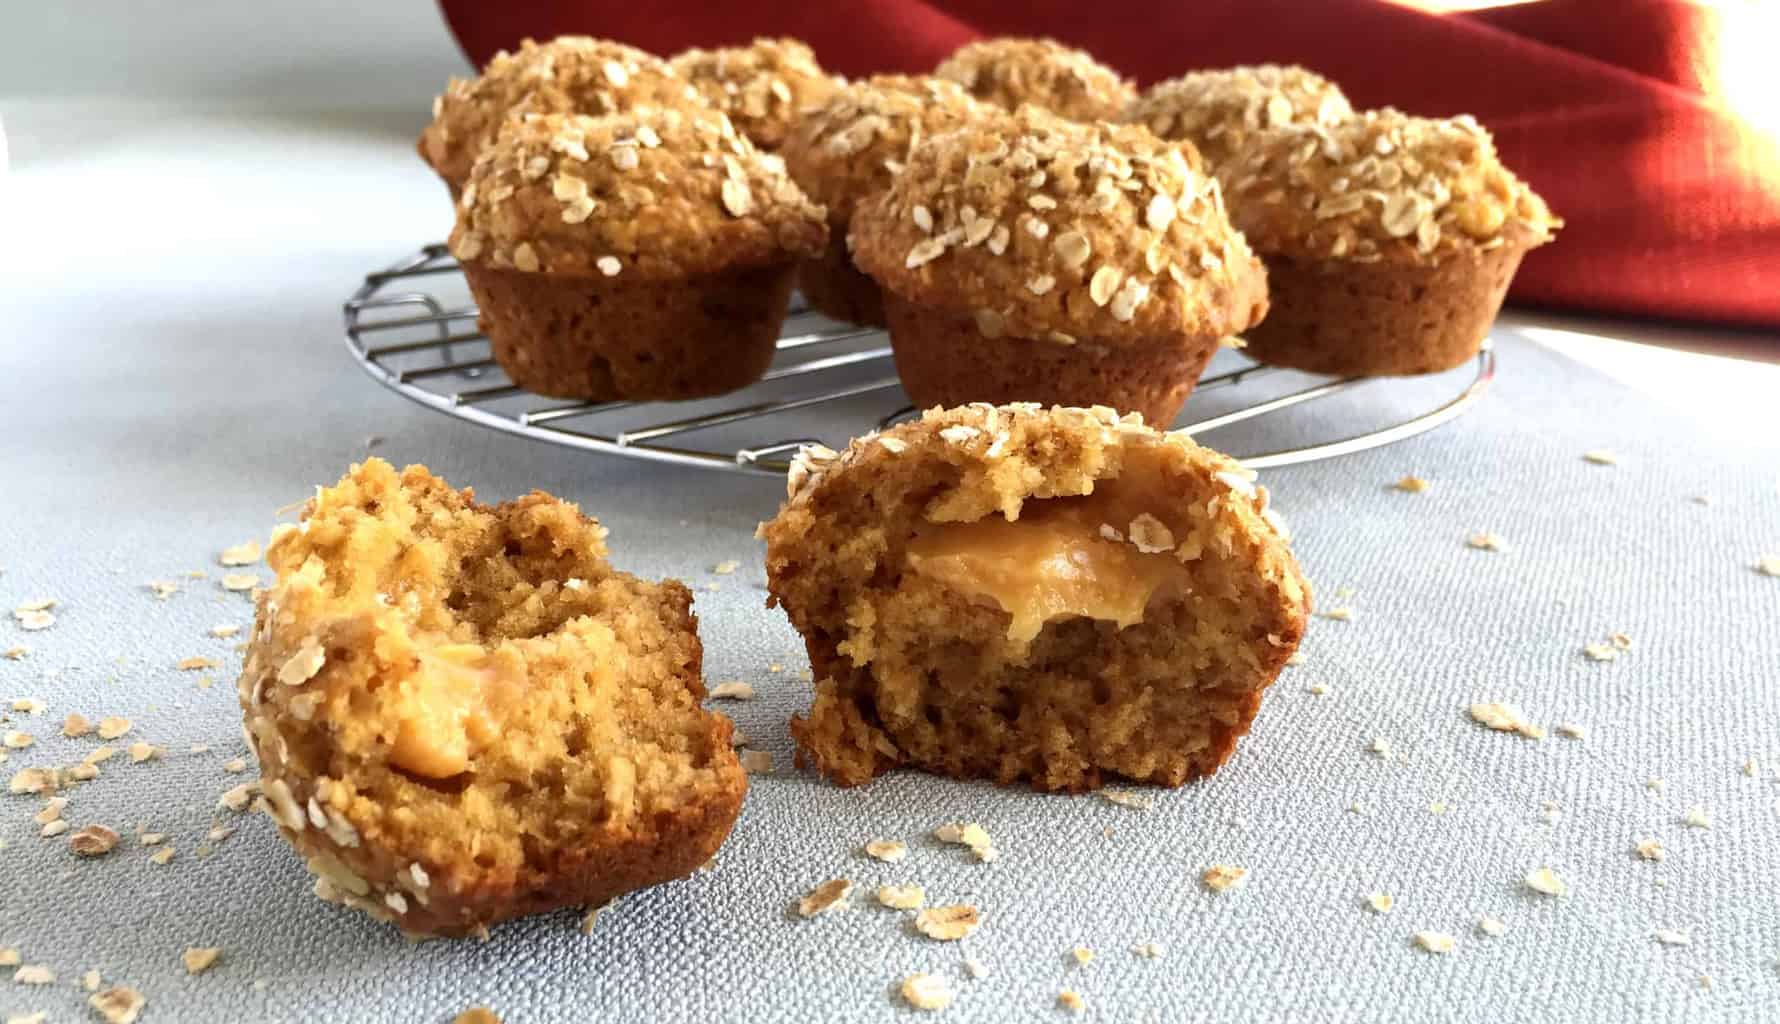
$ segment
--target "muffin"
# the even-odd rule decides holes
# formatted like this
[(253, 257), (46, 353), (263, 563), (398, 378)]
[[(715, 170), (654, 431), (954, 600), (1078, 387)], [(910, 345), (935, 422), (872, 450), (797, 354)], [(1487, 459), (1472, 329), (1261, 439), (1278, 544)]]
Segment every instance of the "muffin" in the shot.
[(248, 743), (259, 760), (264, 807), (316, 877), (315, 892), (416, 934), (462, 935), (514, 916), (605, 901), (623, 892), (684, 876), (710, 859), (730, 831), (746, 790), (727, 719), (702, 709), (701, 650), (688, 589), (677, 581), (649, 583), (609, 567), (601, 525), (540, 491), (501, 506), (482, 506), (417, 465), (398, 473), (372, 458), (306, 503), (301, 525), (280, 527), (267, 553), (277, 581), (256, 595), (256, 621), (238, 689)]
[(1266, 129), (1308, 125), (1329, 126), (1353, 114), (1347, 98), (1334, 83), (1302, 67), (1266, 64), (1194, 72), (1153, 85), (1124, 110), (1121, 120), (1145, 125), (1160, 139), (1191, 141), (1214, 171), (1227, 162), (1257, 133)]
[(1019, 405), (939, 410), (851, 444), (844, 453), (816, 450), (793, 465), (787, 503), (760, 531), (766, 543), (769, 596), (803, 636), (817, 683), (812, 709), (790, 723), (801, 761), (847, 787), (903, 764), (958, 778), (978, 777), (1045, 790), (1084, 791), (1115, 777), (1173, 787), (1214, 771), (1227, 759), (1304, 632), (1309, 594), (1264, 489), (1230, 459), (1107, 410)]
[(935, 69), (936, 76), (957, 82), (975, 97), (1012, 111), (1029, 102), (1064, 118), (1081, 121), (1114, 120), (1137, 95), (1131, 83), (1084, 51), (1067, 47), (1053, 40), (1003, 37), (974, 42), (961, 47)]
[(524, 39), (517, 53), (499, 52), (476, 79), (451, 79), (444, 93), (434, 100), (433, 118), (417, 144), (421, 156), (445, 182), (456, 200), (480, 151), (496, 138), (503, 124), (511, 117), (527, 114), (571, 113), (595, 116), (628, 111), (637, 106), (703, 104), (696, 88), (673, 73), (665, 61), (634, 47), (584, 36), (564, 36), (543, 44)]
[(1158, 140), (1141, 126), (1072, 123), (1029, 106), (928, 140), (917, 147), (889, 189), (861, 203), (849, 229), (855, 262), (882, 287), (896, 364), (904, 387), (919, 406), (1025, 401), (1137, 411), (1155, 426), (1171, 422), (1222, 339), (1241, 332), (1265, 314), (1266, 272), (1226, 218), (1218, 182), (1203, 170), (1191, 149)]
[(836, 319), (869, 325), (884, 325), (883, 301), (876, 284), (854, 266), (847, 244), (847, 227), (859, 201), (885, 189), (908, 159), (910, 149), (924, 139), (986, 115), (994, 109), (980, 104), (954, 82), (926, 76), (880, 75), (839, 88), (823, 105), (799, 118), (781, 151), (789, 174), (816, 201), (826, 206), (831, 237), (823, 255), (800, 266), (798, 286), (812, 307)]
[(763, 151), (776, 151), (784, 142), (800, 112), (822, 103), (840, 84), (817, 64), (812, 49), (797, 39), (758, 39), (748, 46), (708, 50), (692, 48), (671, 59), (671, 69), (696, 87), (706, 102), (727, 114), (738, 129)]
[(1429, 374), (1458, 366), (1477, 354), (1525, 252), (1549, 241), (1561, 224), (1539, 196), (1499, 162), (1490, 134), (1469, 116), (1429, 120), (1388, 109), (1367, 112), (1327, 127), (1316, 125), (1263, 132), (1223, 171), (1234, 221), (1268, 264), (1272, 309), (1264, 323), (1246, 333), (1247, 354), (1262, 362), (1340, 376)]
[(541, 394), (586, 400), (683, 399), (717, 394), (753, 383), (770, 364), (799, 261), (819, 254), (828, 239), (825, 216), (784, 174), (780, 163), (761, 155), (719, 111), (653, 108), (600, 118), (551, 114), (514, 120), (478, 159), (462, 195), (450, 245), (475, 296), (494, 356), (515, 384)]

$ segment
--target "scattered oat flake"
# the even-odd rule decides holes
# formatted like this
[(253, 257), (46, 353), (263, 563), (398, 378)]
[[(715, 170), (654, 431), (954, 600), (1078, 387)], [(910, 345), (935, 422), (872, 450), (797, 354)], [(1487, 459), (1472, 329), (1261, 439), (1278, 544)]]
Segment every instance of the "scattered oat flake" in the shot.
[(222, 639), (234, 637), (239, 633), (239, 627), (231, 624), (212, 626), (207, 632), (211, 637)]
[(1694, 805), (1687, 810), (1683, 818), (1683, 823), (1690, 827), (1708, 829), (1713, 826), (1713, 820), (1709, 811), (1702, 806)]
[(944, 977), (921, 972), (908, 975), (902, 982), (900, 993), (905, 1002), (917, 1009), (935, 1011), (946, 1009), (954, 1002), (955, 995), (949, 983)]
[(147, 1000), (137, 991), (126, 986), (115, 986), (88, 997), (88, 1004), (109, 1024), (134, 1024)]
[(1583, 453), (1584, 460), (1592, 464), (1603, 465), (1616, 465), (1619, 461), (1615, 454), (1607, 450), (1597, 449)]
[(4, 656), (10, 660), (21, 660), (29, 654), (30, 649), (23, 645), (15, 645), (4, 650)]
[(713, 566), (712, 572), (719, 575), (727, 575), (732, 574), (738, 570), (740, 566), (740, 562), (735, 560), (726, 560), (720, 562)]
[(138, 741), (130, 745), (127, 750), (132, 763), (140, 763), (152, 759), (158, 759), (162, 753), (162, 748), (144, 741)]
[(934, 832), (934, 838), (944, 843), (966, 846), (973, 849), (992, 847), (992, 838), (980, 824), (956, 822), (939, 826)]
[(234, 811), (242, 811), (247, 807), (254, 791), (254, 785), (250, 783), (245, 783), (229, 789), (223, 793), (218, 802), (218, 809), (226, 809)]
[(1475, 549), (1496, 552), (1505, 552), (1507, 548), (1506, 540), (1499, 535), (1491, 532), (1478, 532), (1470, 535), (1466, 541), (1468, 547)]
[(15, 616), (32, 612), (47, 611), (56, 606), (60, 602), (53, 598), (40, 598), (22, 603), (14, 608)]
[(159, 845), (165, 841), (166, 837), (165, 833), (155, 832), (142, 833), (138, 837), (138, 841), (141, 846), (148, 847)]
[(770, 752), (750, 749), (741, 751), (739, 757), (743, 769), (749, 774), (768, 774), (772, 772), (773, 766), (772, 756)]
[(875, 895), (877, 900), (881, 905), (895, 909), (918, 909), (925, 904), (925, 890), (919, 885), (885, 885), (878, 888)]
[(798, 905), (798, 913), (805, 918), (810, 918), (844, 906), (853, 889), (853, 884), (849, 879), (835, 878), (824, 882), (814, 888), (801, 898)]
[(864, 850), (869, 856), (877, 860), (889, 863), (895, 863), (903, 860), (908, 856), (909, 848), (904, 842), (897, 840), (873, 840), (865, 843)]
[(43, 713), (47, 710), (47, 706), (43, 701), (33, 697), (19, 697), (11, 700), (10, 704), (11, 710), (31, 715), (38, 715)]
[(261, 558), (261, 548), (258, 542), (252, 540), (225, 548), (218, 557), (219, 564), (226, 567), (235, 567), (256, 564)]
[(1375, 913), (1386, 914), (1390, 912), (1394, 906), (1394, 898), (1388, 893), (1380, 891), (1370, 894), (1367, 898), (1368, 904)]
[(1059, 1007), (1073, 1013), (1081, 1013), (1087, 1006), (1082, 996), (1072, 990), (1065, 990), (1060, 992), (1057, 997), (1057, 1003)]
[(1086, 966), (1093, 961), (1095, 955), (1091, 948), (1083, 946), (1076, 946), (1070, 951), (1070, 955), (1075, 964), (1079, 966)]
[(69, 738), (78, 738), (93, 732), (94, 726), (85, 716), (78, 713), (71, 713), (65, 717), (62, 728), (62, 736)]
[(150, 861), (157, 865), (164, 866), (173, 860), (176, 855), (175, 847), (165, 846), (159, 849), (149, 857)]
[(46, 825), (61, 818), (62, 813), (68, 802), (67, 797), (51, 797), (42, 809), (33, 816), (33, 821), (39, 825)]
[(1420, 931), (1415, 933), (1414, 938), (1415, 943), (1427, 952), (1435, 954), (1451, 954), (1456, 948), (1456, 939), (1450, 934), (1434, 931)]
[(120, 838), (118, 833), (103, 825), (94, 824), (86, 826), (69, 836), (69, 846), (75, 854), (85, 857), (96, 857), (109, 853), (117, 844)]
[(1308, 692), (1313, 695), (1320, 696), (1327, 695), (1330, 691), (1327, 685), (1319, 682), (1311, 684), (1307, 688)]
[(725, 681), (711, 688), (708, 695), (710, 699), (750, 700), (755, 697), (755, 690), (749, 683), (742, 681)]
[(219, 664), (209, 657), (201, 656), (194, 656), (182, 659), (176, 664), (176, 668), (183, 671), (194, 671), (215, 669)]
[(1316, 612), (1321, 617), (1336, 621), (1352, 621), (1355, 613), (1351, 607), (1341, 606)]
[(1537, 740), (1543, 739), (1547, 733), (1543, 728), (1529, 721), (1524, 712), (1515, 704), (1504, 702), (1473, 703), (1468, 709), (1470, 718), (1494, 731), (1514, 732), (1527, 738)]
[(40, 836), (47, 838), (52, 838), (60, 835), (68, 831), (70, 827), (69, 823), (65, 820), (58, 818), (43, 825), (40, 831)]
[(27, 768), (13, 774), (9, 782), (9, 791), (14, 794), (38, 794), (47, 790), (52, 791), (59, 786), (58, 775), (52, 770), (37, 768)]
[(490, 1007), (478, 1006), (464, 1010), (452, 1019), (451, 1024), (503, 1024), (501, 1019)]
[(27, 749), (35, 743), (34, 735), (18, 730), (7, 730), (0, 739), (6, 747), (14, 749)]
[(1525, 875), (1523, 881), (1527, 887), (1542, 894), (1557, 897), (1567, 896), (1569, 892), (1569, 885), (1548, 867), (1541, 867)]
[(1499, 937), (1506, 932), (1507, 926), (1505, 922), (1488, 915), (1480, 917), (1477, 925), (1480, 931), (1493, 937)]
[(1221, 893), (1242, 885), (1248, 874), (1247, 868), (1232, 865), (1214, 864), (1206, 869), (1202, 874), (1202, 880), (1205, 886), (1215, 892)]
[(1556, 730), (1559, 735), (1576, 740), (1585, 740), (1588, 734), (1586, 727), (1578, 723), (1564, 722), (1557, 725)]
[(955, 904), (929, 908), (921, 911), (915, 918), (915, 927), (928, 937), (941, 941), (957, 941), (969, 936), (979, 927), (981, 920), (979, 912), (974, 906)]
[(1372, 741), (1369, 747), (1370, 752), (1381, 758), (1387, 759), (1393, 755), (1393, 749), (1389, 741), (1382, 737), (1375, 737)]
[(0, 967), (17, 967), (21, 962), (21, 955), (17, 949), (13, 947), (0, 947)]
[(219, 582), (225, 590), (236, 592), (250, 591), (258, 585), (260, 580), (257, 574), (245, 573), (224, 574)]
[(222, 951), (220, 947), (187, 947), (182, 954), (182, 962), (188, 974), (194, 975), (204, 972), (216, 963)]
[(1666, 851), (1659, 841), (1653, 838), (1646, 838), (1637, 842), (1635, 846), (1635, 852), (1642, 859), (1650, 861), (1663, 861), (1666, 857)]
[(1166, 948), (1163, 944), (1153, 941), (1146, 941), (1132, 946), (1132, 954), (1148, 959), (1157, 959), (1166, 954)]
[(27, 985), (44, 985), (54, 983), (56, 976), (54, 971), (46, 965), (34, 964), (27, 964), (17, 968), (14, 973), (13, 980), (16, 984)]
[(1759, 558), (1754, 567), (1756, 572), (1769, 577), (1780, 577), (1780, 554), (1766, 555)]
[(1100, 795), (1107, 801), (1114, 804), (1136, 810), (1148, 810), (1152, 805), (1152, 800), (1148, 797), (1125, 790), (1101, 790)]
[(1426, 491), (1429, 487), (1429, 481), (1413, 475), (1406, 475), (1391, 485), (1393, 489), (1408, 493), (1420, 493)]
[(1610, 644), (1593, 643), (1585, 645), (1583, 652), (1591, 660), (1599, 662), (1608, 662), (1616, 660), (1621, 653), (1620, 649)]
[(1676, 946), (1685, 946), (1691, 944), (1691, 938), (1687, 933), (1675, 930), (1659, 929), (1653, 933), (1657, 941), (1663, 945)]
[(977, 958), (967, 958), (963, 965), (966, 972), (974, 979), (981, 979), (987, 976), (989, 972), (987, 965)]
[(242, 758), (235, 758), (224, 763), (222, 767), (225, 772), (233, 774), (243, 772), (246, 768), (246, 761)]
[(97, 726), (97, 731), (100, 739), (109, 741), (120, 737), (128, 733), (134, 725), (128, 717), (114, 716), (109, 716), (100, 720)]
[(20, 627), (27, 631), (38, 631), (46, 629), (53, 625), (57, 619), (53, 613), (47, 610), (36, 610), (15, 612), (15, 617)]
[(1659, 777), (1653, 777), (1646, 780), (1645, 785), (1646, 790), (1660, 794), (1666, 790), (1666, 780)]

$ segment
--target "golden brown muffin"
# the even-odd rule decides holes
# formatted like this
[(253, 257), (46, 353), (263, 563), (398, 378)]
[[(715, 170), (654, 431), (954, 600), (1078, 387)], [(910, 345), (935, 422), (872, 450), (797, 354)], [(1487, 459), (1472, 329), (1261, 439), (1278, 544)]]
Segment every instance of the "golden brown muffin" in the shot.
[(803, 636), (817, 682), (812, 710), (791, 722), (801, 759), (841, 785), (858, 785), (897, 765), (1048, 790), (1083, 790), (1114, 776), (1173, 787), (1213, 771), (1227, 759), (1304, 632), (1309, 595), (1266, 494), (1238, 464), (1177, 434), (1162, 434), (1105, 408), (1072, 409), (1024, 405), (930, 410), (920, 419), (853, 442), (844, 453), (810, 451), (793, 466), (786, 505), (763, 526), (770, 596)]
[(496, 359), (516, 384), (542, 394), (588, 400), (693, 398), (734, 390), (758, 379), (772, 359), (799, 261), (819, 253), (827, 240), (825, 216), (783, 172), (781, 163), (759, 153), (719, 111), (654, 108), (600, 118), (544, 114), (514, 121), (479, 158), (460, 201), (450, 247), (465, 271)]
[(563, 36), (542, 44), (525, 39), (516, 54), (500, 50), (476, 79), (451, 79), (444, 93), (434, 100), (433, 119), (417, 144), (422, 158), (442, 177), (456, 200), (480, 151), (495, 140), (503, 124), (511, 117), (552, 113), (596, 116), (629, 111), (638, 106), (704, 104), (696, 88), (673, 73), (666, 62), (637, 48), (584, 36)]
[(1299, 125), (1331, 125), (1353, 114), (1348, 100), (1336, 84), (1302, 67), (1266, 64), (1194, 72), (1153, 85), (1124, 110), (1121, 120), (1145, 125), (1159, 138), (1192, 142), (1214, 171), (1233, 157), (1259, 130)]
[(1551, 241), (1560, 222), (1539, 197), (1500, 163), (1490, 134), (1468, 115), (1436, 121), (1386, 109), (1356, 115), (1335, 125), (1288, 128), (1261, 133), (1224, 171), (1233, 219), (1268, 263), (1272, 307), (1266, 322), (1247, 333), (1247, 354), (1264, 362), (1338, 376), (1436, 373), (1462, 364), (1478, 352), (1525, 251)]
[(259, 759), (265, 808), (316, 877), (316, 893), (416, 933), (462, 935), (504, 919), (566, 906), (597, 904), (625, 891), (687, 875), (713, 855), (731, 829), (746, 788), (725, 717), (701, 709), (701, 648), (687, 588), (675, 580), (654, 584), (611, 569), (605, 558), (604, 529), (571, 505), (539, 492), (497, 507), (482, 506), (417, 465), (398, 473), (372, 458), (306, 503), (301, 525), (281, 527), (267, 553), (277, 581), (256, 596), (256, 623), (239, 686), (248, 743)]
[(1140, 125), (1076, 124), (1029, 106), (928, 140), (917, 147), (889, 189), (861, 203), (849, 229), (854, 259), (882, 287), (897, 367), (905, 388), (919, 406), (1026, 401), (1137, 411), (1156, 426), (1170, 423), (1222, 339), (1244, 330), (1266, 311), (1266, 279), (1261, 264), (1226, 218), (1219, 185), (1189, 148), (1158, 140)]
[(763, 151), (778, 151), (801, 112), (821, 104), (841, 83), (820, 68), (810, 47), (798, 40), (757, 38), (751, 45), (708, 50), (692, 48), (674, 57), (669, 64), (675, 72), (695, 86), (706, 101), (729, 116), (736, 127)]
[(823, 255), (799, 268), (799, 287), (813, 307), (834, 318), (869, 325), (884, 325), (883, 301), (876, 284), (855, 267), (847, 247), (847, 228), (858, 202), (887, 188), (915, 145), (925, 139), (991, 113), (994, 109), (978, 103), (954, 82), (927, 76), (880, 75), (842, 87), (818, 108), (800, 117), (781, 151), (789, 174), (815, 201), (826, 206), (831, 239)]
[(961, 47), (935, 69), (936, 76), (957, 82), (977, 98), (1013, 111), (1023, 104), (1031, 103), (1064, 118), (1081, 121), (1114, 120), (1137, 95), (1131, 83), (1083, 50), (1067, 47), (1053, 40), (1004, 37), (974, 42)]

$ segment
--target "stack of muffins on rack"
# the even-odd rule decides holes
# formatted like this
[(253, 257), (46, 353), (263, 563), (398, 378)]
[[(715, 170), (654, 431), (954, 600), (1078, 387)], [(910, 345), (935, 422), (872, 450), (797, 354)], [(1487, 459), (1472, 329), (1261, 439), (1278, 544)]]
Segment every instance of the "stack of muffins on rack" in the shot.
[(1259, 362), (1343, 376), (1438, 373), (1476, 355), (1524, 253), (1550, 240), (1562, 222), (1498, 160), (1490, 134), (1470, 117), (1419, 118), (1390, 109), (1356, 111), (1336, 84), (1304, 68), (1263, 65), (1191, 72), (1142, 90), (1086, 53), (1045, 39), (996, 39), (965, 45), (927, 76), (881, 75), (850, 83), (824, 71), (808, 46), (789, 38), (660, 58), (616, 42), (569, 36), (498, 55), (476, 79), (450, 83), (419, 146), (458, 202), (450, 249), (465, 268), (497, 361), (522, 388), (589, 401), (700, 398), (757, 381), (771, 362), (794, 279), (812, 308), (837, 320), (887, 328), (904, 388), (918, 406), (1031, 400), (1138, 412), (1158, 427), (1171, 422), (1219, 344), (1242, 346)]

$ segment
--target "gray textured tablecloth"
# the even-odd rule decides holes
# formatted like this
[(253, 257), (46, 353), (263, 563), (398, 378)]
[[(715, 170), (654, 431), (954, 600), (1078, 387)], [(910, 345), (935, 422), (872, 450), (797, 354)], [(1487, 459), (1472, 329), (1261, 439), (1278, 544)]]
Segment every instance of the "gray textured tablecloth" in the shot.
[[(1478, 410), (1438, 432), (1372, 453), (1265, 473), (1323, 607), (1351, 606), (1351, 622), (1320, 618), (1224, 770), (1135, 811), (1092, 796), (1044, 796), (903, 773), (848, 791), (791, 769), (786, 718), (808, 702), (799, 643), (779, 613), (766, 611), (754, 524), (776, 508), (779, 482), (649, 466), (540, 446), (447, 420), (381, 391), (350, 364), (338, 341), (337, 304), (365, 269), (425, 237), (411, 222), (444, 200), (403, 198), (428, 183), (396, 145), (283, 128), (217, 126), (182, 138), (236, 176), (219, 184), (170, 159), (142, 173), (140, 194), (211, 205), (241, 223), (159, 236), (160, 211), (76, 208), (124, 142), (53, 153), (33, 184), (40, 222), (86, 217), (47, 251), (9, 254), (5, 303), (0, 602), (56, 598), (56, 625), (38, 633), (0, 622), (0, 647), (30, 646), (23, 660), (0, 660), (0, 696), (41, 698), (46, 714), (11, 713), (4, 727), (36, 734), (0, 770), (74, 763), (96, 743), (58, 735), (64, 714), (127, 715), (165, 757), (141, 765), (113, 759), (100, 780), (72, 789), (65, 818), (127, 833), (113, 854), (84, 862), (31, 821), (41, 799), (0, 795), (0, 944), (58, 972), (53, 986), (0, 985), (0, 1016), (43, 1009), (52, 1021), (88, 1019), (77, 978), (91, 968), (148, 996), (143, 1021), (439, 1021), (478, 1003), (510, 1021), (862, 1021), (914, 1016), (894, 994), (909, 971), (945, 974), (959, 994), (944, 1020), (1064, 1019), (1057, 993), (1079, 991), (1092, 1021), (1754, 1021), (1780, 1018), (1780, 580), (1753, 571), (1760, 555), (1780, 552), (1780, 447), (1773, 436), (1710, 436), (1685, 417), (1504, 330), (1500, 380)], [(749, 680), (759, 699), (724, 706), (780, 767), (755, 781), (740, 822), (710, 871), (624, 899), (585, 936), (566, 912), (498, 928), (489, 942), (408, 943), (391, 929), (311, 897), (308, 876), (264, 818), (213, 810), (241, 748), (232, 682), (239, 655), (208, 628), (249, 623), (249, 600), (219, 588), (221, 548), (269, 532), (275, 513), (368, 452), (419, 462), (493, 500), (539, 487), (577, 500), (611, 527), (615, 560), (629, 571), (685, 578), (696, 587), (710, 680)], [(961, 945), (912, 934), (904, 915), (869, 905), (865, 890), (894, 880), (982, 908), (985, 925)], [(1312, 435), (1346, 413), (1338, 403), (1209, 441), (1251, 450)], [(1514, 701), (1554, 734), (1540, 743), (1484, 729), (1465, 715), (1475, 701)], [(834, 875), (860, 883), (856, 908), (805, 922), (789, 911), (804, 889)], [(948, 820), (981, 821), (1002, 853), (990, 866), (927, 835)], [(355, 212), (387, 202), (389, 226), (325, 229), (355, 188)], [(1246, 885), (1215, 895), (1198, 878), (1214, 862), (1247, 867)], [(912, 856), (889, 866), (859, 853), (868, 838), (906, 838)], [(185, 976), (180, 951), (214, 944), (225, 952), (208, 974)], [(1533, 893), (1521, 879), (1545, 865), (1569, 884), (1563, 899)], [(1621, 631), (1634, 646), (1615, 662), (1591, 662), (1582, 650)], [(178, 857), (161, 867), (129, 835), (165, 831)], [(1415, 947), (1423, 929), (1457, 938), (1448, 956)], [(203, 858), (204, 833), (220, 819), (238, 830)], [(1499, 533), (1506, 552), (1468, 549), (1475, 531)], [(1432, 482), (1421, 495), (1386, 488), (1410, 472)], [(277, 169), (258, 163), (269, 131), (285, 153)], [(160, 602), (144, 584), (177, 578), (182, 591)], [(209, 673), (174, 668), (196, 654), (222, 663)], [(1667, 849), (1660, 863), (1633, 853), (1645, 837)], [(1585, 463), (1587, 449), (1616, 451), (1617, 466)], [(1368, 909), (1371, 892), (1395, 897), (1388, 915)], [(1507, 923), (1498, 938), (1477, 929), (1484, 914)], [(981, 981), (962, 973), (967, 955), (989, 966)], [(1710, 813), (1710, 829), (1683, 824), (1692, 807)], [(1156, 960), (1130, 952), (1146, 940), (1166, 945)], [(1686, 933), (1689, 946), (1660, 944), (1657, 930)], [(1559, 722), (1586, 726), (1585, 740), (1557, 735)], [(1068, 954), (1080, 944), (1098, 955), (1082, 968)]]

